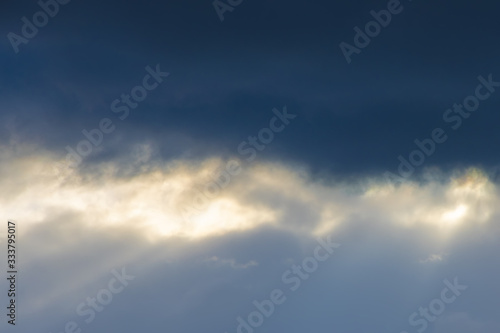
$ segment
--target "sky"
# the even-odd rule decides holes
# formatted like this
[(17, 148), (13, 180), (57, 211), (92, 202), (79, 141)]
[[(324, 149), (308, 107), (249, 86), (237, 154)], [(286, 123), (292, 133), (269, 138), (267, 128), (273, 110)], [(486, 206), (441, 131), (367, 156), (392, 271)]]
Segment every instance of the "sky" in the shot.
[[(499, 274), (500, 162), (498, 158), (500, 134), (500, 49), (497, 42), (499, 4), (494, 2), (402, 0), (378, 1), (286, 1), (278, 0), (152, 1), (4, 0), (0, 5), (0, 204), (1, 332), (79, 333), (86, 332), (194, 332), (246, 333), (291, 332), (496, 333), (500, 331)], [(8, 271), (8, 244), (15, 245), (15, 279)], [(15, 311), (7, 308), (15, 300)], [(14, 232), (15, 244), (8, 238)]]

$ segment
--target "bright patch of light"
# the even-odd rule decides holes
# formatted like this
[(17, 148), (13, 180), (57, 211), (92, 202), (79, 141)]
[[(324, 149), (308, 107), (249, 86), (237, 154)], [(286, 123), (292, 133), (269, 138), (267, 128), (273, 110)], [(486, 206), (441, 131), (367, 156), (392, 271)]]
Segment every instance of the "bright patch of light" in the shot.
[(461, 221), (466, 214), (468, 209), (465, 205), (462, 204), (452, 210), (447, 212), (442, 215), (442, 221), (449, 224), (453, 225)]
[(249, 207), (245, 207), (232, 200), (226, 199), (218, 199), (211, 203), (208, 208), (196, 216), (192, 217), (187, 229), (192, 237), (196, 237), (205, 236), (210, 234), (249, 229), (263, 223), (270, 222), (275, 219), (273, 212), (265, 209), (253, 209)]

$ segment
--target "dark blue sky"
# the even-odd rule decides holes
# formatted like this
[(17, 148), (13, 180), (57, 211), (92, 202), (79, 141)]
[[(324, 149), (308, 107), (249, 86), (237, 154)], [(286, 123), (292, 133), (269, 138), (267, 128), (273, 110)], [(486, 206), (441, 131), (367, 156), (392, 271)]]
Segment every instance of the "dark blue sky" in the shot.
[[(437, 2), (415, 1), (402, 3), (402, 13), (393, 16), (390, 24), (347, 64), (339, 47), (340, 42), (353, 43), (355, 25), (361, 27), (373, 19), (368, 12), (386, 9), (387, 3), (362, 2), (275, 2), (242, 2), (220, 22), (211, 2), (184, 2), (180, 4), (162, 4), (155, 2), (100, 3), (74, 1), (62, 6), (58, 14), (15, 54), (7, 38), (3, 39), (1, 58), (4, 65), (1, 80), (4, 110), (1, 116), (11, 119), (24, 140), (42, 141), (53, 150), (64, 148), (67, 141), (78, 141), (81, 125), (91, 126), (110, 113), (109, 103), (125, 91), (129, 91), (142, 78), (145, 66), (158, 64), (172, 76), (136, 110), (122, 127), (127, 133), (118, 146), (109, 143), (96, 159), (117, 154), (139, 138), (146, 137), (158, 143), (163, 160), (178, 157), (186, 147), (176, 150), (163, 139), (168, 132), (180, 132), (196, 141), (197, 154), (222, 154), (233, 151), (233, 142), (241, 140), (254, 128), (260, 126), (271, 108), (286, 105), (301, 117), (261, 158), (298, 160), (317, 170), (339, 173), (379, 173), (397, 166), (399, 154), (408, 155), (414, 148), (413, 139), (425, 139), (435, 127), (444, 127), (442, 116), (445, 110), (474, 92), (478, 75), (500, 77), (498, 60), (500, 51), (495, 42), (498, 24), (495, 3)], [(463, 163), (493, 166), (498, 163), (494, 142), (498, 141), (498, 97), (494, 93), (450, 138), (426, 163), (447, 168)], [(5, 2), (2, 14), (2, 30), (20, 34), (22, 16), (31, 17), (39, 8), (35, 2)], [(38, 107), (29, 109), (13, 105), (20, 96), (27, 102)]]

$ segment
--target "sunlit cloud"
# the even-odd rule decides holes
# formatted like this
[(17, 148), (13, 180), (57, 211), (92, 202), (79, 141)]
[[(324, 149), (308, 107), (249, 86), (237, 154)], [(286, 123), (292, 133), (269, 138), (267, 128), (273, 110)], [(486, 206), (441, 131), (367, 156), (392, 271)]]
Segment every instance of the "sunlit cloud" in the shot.
[(53, 155), (36, 153), (31, 147), (24, 147), (24, 154), (2, 151), (2, 186), (10, 194), (1, 200), (2, 208), (15, 218), (28, 223), (42, 223), (50, 219), (54, 212), (69, 212), (77, 214), (86, 227), (103, 229), (115, 226), (141, 230), (143, 235), (151, 240), (174, 236), (193, 238), (221, 235), (228, 232), (249, 230), (262, 225), (268, 225), (300, 233), (305, 231), (315, 235), (320, 235), (345, 223), (354, 217), (365, 219), (375, 217), (397, 227), (406, 228), (424, 224), (434, 226), (437, 232), (448, 233), (462, 225), (488, 222), (493, 214), (497, 213), (498, 190), (479, 169), (470, 169), (460, 175), (452, 175), (447, 182), (408, 183), (397, 186), (369, 178), (361, 191), (353, 191), (354, 184), (329, 185), (305, 176), (304, 171), (276, 163), (257, 163), (232, 179), (230, 183), (215, 196), (208, 198), (207, 204), (188, 220), (181, 213), (183, 208), (192, 204), (191, 194), (223, 165), (224, 161), (214, 158), (198, 164), (177, 160), (162, 166), (155, 166), (126, 177), (117, 176), (120, 165), (105, 163), (92, 169), (92, 173), (80, 172), (76, 169), (65, 170), (68, 174), (61, 176), (54, 167), (59, 161)]

